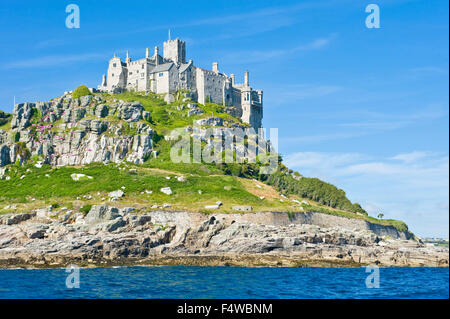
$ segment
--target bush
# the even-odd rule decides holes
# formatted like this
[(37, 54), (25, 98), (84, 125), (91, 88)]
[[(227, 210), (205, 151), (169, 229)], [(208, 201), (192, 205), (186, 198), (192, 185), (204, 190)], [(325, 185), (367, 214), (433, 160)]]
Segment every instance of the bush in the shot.
[(304, 198), (310, 199), (324, 205), (334, 208), (343, 210), (354, 213), (360, 213), (364, 215), (368, 213), (357, 203), (352, 203), (346, 196), (344, 191), (331, 184), (322, 181), (316, 178), (310, 178), (304, 177), (298, 180), (294, 179), (291, 175), (280, 171), (279, 171), (274, 174), (262, 177), (266, 183), (275, 187), (281, 192), (288, 194), (294, 194)]
[(0, 111), (0, 126), (2, 126), (10, 121), (12, 117), (12, 115), (4, 112), (2, 111)]
[(31, 153), (29, 149), (27, 148), (25, 143), (23, 142), (18, 142), (17, 144), (16, 142), (17, 149), (16, 151), (19, 156), (20, 156), (24, 163), (28, 161), (31, 157)]
[(91, 211), (92, 205), (86, 205), (80, 208), (80, 212), (85, 214), (89, 213), (90, 209)]
[(79, 87), (74, 90), (72, 94), (72, 98), (79, 98), (83, 96), (90, 95), (91, 95), (91, 93), (87, 86), (83, 85), (80, 85)]

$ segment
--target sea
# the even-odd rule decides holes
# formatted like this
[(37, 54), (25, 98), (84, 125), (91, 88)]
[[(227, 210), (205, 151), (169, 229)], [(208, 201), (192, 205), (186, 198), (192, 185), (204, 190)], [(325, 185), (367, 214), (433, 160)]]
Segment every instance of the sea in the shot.
[(317, 299), (370, 299), (374, 298), (393, 299), (437, 298), (449, 299), (449, 268), (399, 268), (395, 267), (379, 268), (293, 268), (239, 267), (167, 266), (134, 266), (136, 267), (37, 269), (0, 269), (0, 298), (7, 299), (37, 298), (41, 299), (70, 298), (99, 298), (103, 299), (118, 298), (197, 299)]

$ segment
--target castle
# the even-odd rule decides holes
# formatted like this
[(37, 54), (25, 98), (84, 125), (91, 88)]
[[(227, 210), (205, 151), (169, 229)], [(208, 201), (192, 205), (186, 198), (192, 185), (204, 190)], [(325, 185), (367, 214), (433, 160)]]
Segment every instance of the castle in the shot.
[(194, 66), (192, 59), (186, 62), (186, 43), (178, 39), (171, 40), (170, 35), (168, 40), (163, 43), (163, 57), (159, 53), (159, 47), (155, 47), (153, 57), (149, 53), (148, 47), (145, 58), (133, 61), (129, 55), (128, 51), (124, 62), (114, 54), (114, 58), (110, 58), (107, 75), (103, 75), (102, 84), (98, 87), (99, 91), (114, 93), (122, 92), (126, 90), (152, 92), (158, 94), (164, 94), (167, 102), (173, 100), (173, 94), (179, 90), (188, 90), (192, 99), (202, 104), (211, 102), (223, 105), (234, 115), (240, 117), (244, 123), (248, 123), (255, 129), (262, 127), (263, 109), (262, 90), (253, 90), (249, 84), (249, 72), (245, 72), (244, 83), (236, 84), (234, 73), (229, 76), (219, 72), (218, 63), (214, 62), (212, 66), (212, 70), (208, 70)]

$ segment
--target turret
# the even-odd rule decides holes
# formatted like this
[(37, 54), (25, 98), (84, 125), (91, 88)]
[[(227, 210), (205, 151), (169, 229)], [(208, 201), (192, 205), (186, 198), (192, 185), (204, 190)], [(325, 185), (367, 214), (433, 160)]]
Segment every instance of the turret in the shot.
[(127, 49), (126, 54), (126, 62), (127, 64), (131, 62), (131, 58), (129, 56), (129, 52)]
[(146, 58), (149, 58), (149, 48), (146, 48)]
[(230, 75), (232, 87), (233, 86), (235, 85), (235, 75), (233, 74)]
[(245, 71), (244, 84), (245, 86), (249, 86), (249, 72), (247, 71)]

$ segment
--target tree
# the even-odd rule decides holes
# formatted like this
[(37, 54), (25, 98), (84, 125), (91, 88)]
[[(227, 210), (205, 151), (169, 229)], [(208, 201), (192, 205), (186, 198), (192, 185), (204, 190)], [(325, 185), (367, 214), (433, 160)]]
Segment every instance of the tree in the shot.
[(382, 213), (380, 213), (376, 216), (380, 219), (382, 219), (384, 216), (384, 214)]

